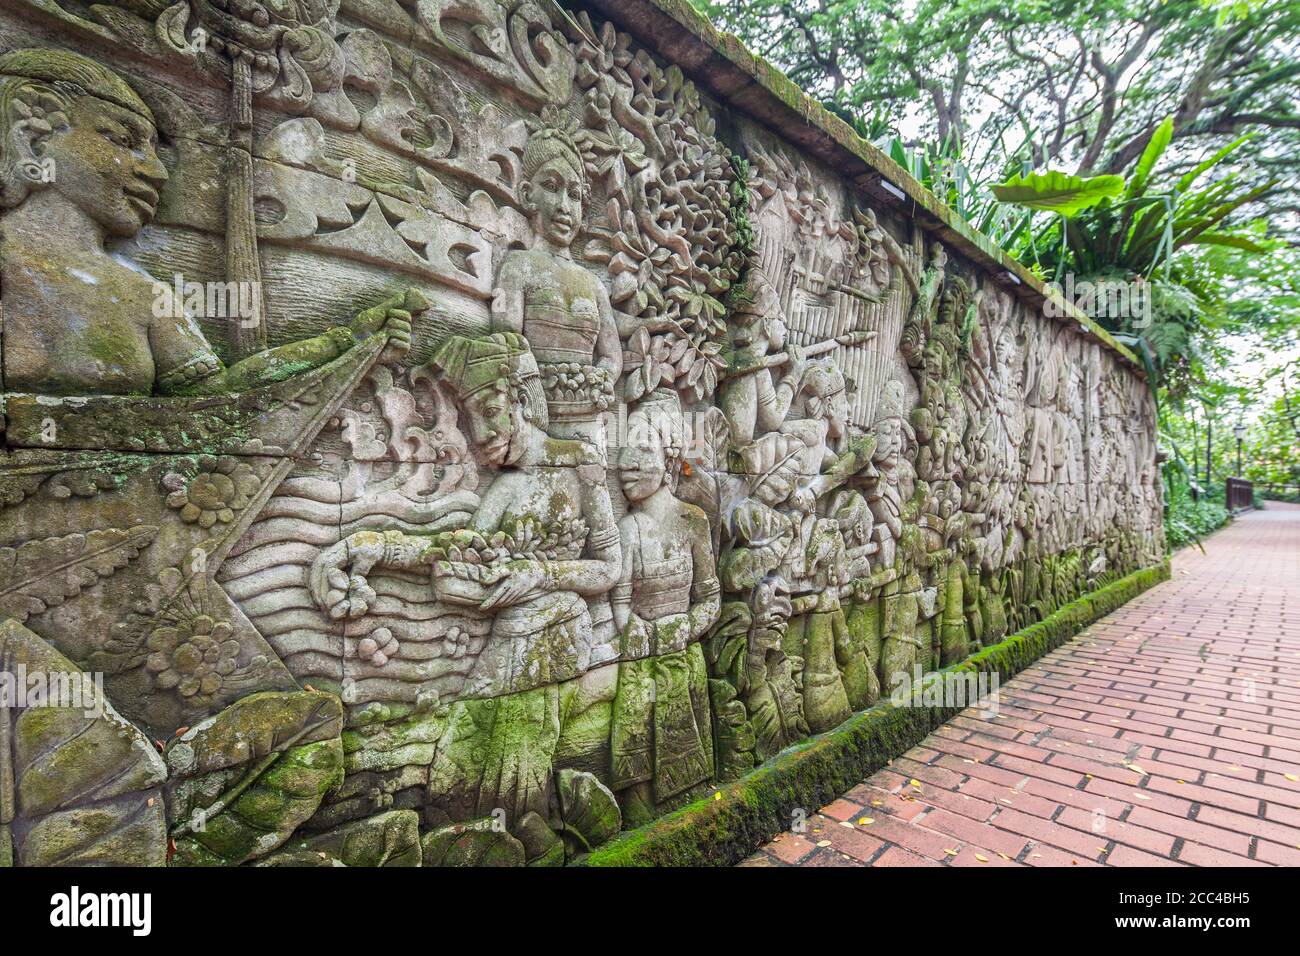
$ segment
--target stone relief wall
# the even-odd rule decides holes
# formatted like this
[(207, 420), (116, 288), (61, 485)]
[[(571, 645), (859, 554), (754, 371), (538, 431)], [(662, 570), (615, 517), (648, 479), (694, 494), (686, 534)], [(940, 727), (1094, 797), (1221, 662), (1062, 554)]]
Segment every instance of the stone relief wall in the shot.
[(1163, 556), (1152, 400), (1138, 372), (1069, 322), (1045, 318), (915, 225), (856, 196), (845, 182), (598, 19), (529, 0), (120, 0), (5, 0), (0, 10), (0, 300), (3, 306), (3, 455), (0, 459), (0, 657), (9, 707), (0, 710), (0, 864), (561, 864), (874, 704), (900, 677), (957, 662), (1089, 590)]

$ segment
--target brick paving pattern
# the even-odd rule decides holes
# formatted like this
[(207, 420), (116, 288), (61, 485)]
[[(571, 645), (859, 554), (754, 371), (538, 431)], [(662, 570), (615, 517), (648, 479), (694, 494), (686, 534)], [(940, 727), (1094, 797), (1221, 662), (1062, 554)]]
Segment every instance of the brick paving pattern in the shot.
[(1205, 541), (1206, 555), (1193, 547), (1174, 556), (1172, 578), (1100, 620), (1002, 686), (996, 715), (970, 707), (902, 756), (806, 820), (802, 833), (786, 832), (741, 864), (756, 866), (995, 866), (1300, 865), (1300, 506), (1269, 502), (1267, 510), (1248, 514)]

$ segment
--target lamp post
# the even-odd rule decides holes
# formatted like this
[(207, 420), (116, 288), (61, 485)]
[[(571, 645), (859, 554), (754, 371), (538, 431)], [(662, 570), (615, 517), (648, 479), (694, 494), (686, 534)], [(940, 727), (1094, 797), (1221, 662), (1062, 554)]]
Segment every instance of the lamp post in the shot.
[(1239, 421), (1237, 425), (1234, 426), (1233, 431), (1236, 438), (1237, 446), (1237, 461), (1236, 476), (1241, 478), (1242, 468), (1242, 443), (1244, 435), (1246, 431), (1244, 424)]

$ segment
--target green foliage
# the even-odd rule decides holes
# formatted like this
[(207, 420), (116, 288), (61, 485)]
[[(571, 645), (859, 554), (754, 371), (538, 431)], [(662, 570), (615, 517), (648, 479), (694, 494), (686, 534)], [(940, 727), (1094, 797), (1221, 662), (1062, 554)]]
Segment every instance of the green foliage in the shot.
[[(1237, 166), (1252, 185), (1283, 174), (1286, 205), (1294, 205), (1300, 188), (1294, 162), (1300, 143), (1300, 63), (1294, 38), (1300, 34), (1300, 6), (1288, 0), (1251, 0), (1243, 3), (1212, 0), (1059, 0), (1050, 4), (991, 0), (922, 0), (902, 6), (893, 0), (691, 0), (704, 13), (851, 122), (863, 137), (877, 143), (889, 129), (907, 129), (909, 144), (959, 142), (966, 162), (979, 167), (989, 155), (1022, 154), (1032, 168), (1059, 168), (1082, 176), (1139, 173), (1143, 151), (1172, 152), (1181, 169), (1248, 131), (1256, 134), (1237, 156)], [(1284, 212), (1271, 220), (1294, 231)], [(1142, 190), (1145, 176), (1130, 176)]]
[(1167, 541), (1171, 551), (1194, 543), (1199, 544), (1204, 537), (1225, 525), (1229, 519), (1229, 514), (1224, 504), (1203, 498), (1194, 501), (1189, 497), (1181, 497), (1170, 503), (1165, 523)]
[(1041, 173), (1019, 174), (1003, 183), (992, 185), (991, 190), (995, 197), (1002, 202), (1011, 203), (1036, 211), (1054, 212), (1064, 217), (1072, 217), (1104, 200), (1116, 197), (1124, 191), (1125, 182), (1122, 176), (1106, 175), (1085, 178), (1056, 171), (1049, 171)]
[[(1149, 310), (1125, 316), (1096, 314), (1092, 317), (1143, 358), (1153, 385), (1163, 385), (1175, 399), (1189, 392), (1204, 362), (1199, 342), (1212, 326), (1215, 314), (1225, 302), (1219, 284), (1197, 274), (1195, 262), (1185, 251), (1204, 244), (1248, 252), (1265, 250), (1259, 242), (1230, 228), (1230, 219), (1237, 211), (1270, 195), (1277, 181), (1254, 185), (1243, 184), (1239, 174), (1224, 165), (1250, 138), (1241, 136), (1175, 179), (1160, 165), (1172, 138), (1173, 118), (1168, 118), (1159, 125), (1139, 157), (1126, 185), (1110, 184), (1110, 194), (1098, 198), (1076, 214), (1053, 217), (1013, 253), (1032, 259), (1059, 277), (1068, 272), (1082, 280), (1134, 283), (1150, 295)], [(1058, 189), (1068, 197), (1067, 182), (1046, 175), (1034, 185), (1050, 196)], [(994, 188), (1001, 199), (1034, 208), (1037, 202), (1010, 190)], [(1214, 176), (1207, 185), (1198, 185), (1208, 174)]]

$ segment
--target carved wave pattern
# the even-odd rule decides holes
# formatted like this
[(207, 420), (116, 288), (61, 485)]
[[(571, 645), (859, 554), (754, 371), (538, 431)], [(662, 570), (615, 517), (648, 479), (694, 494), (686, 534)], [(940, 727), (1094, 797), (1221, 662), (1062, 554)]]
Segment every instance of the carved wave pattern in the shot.
[[(344, 622), (332, 620), (314, 603), (307, 583), (313, 560), (324, 550), (356, 531), (383, 526), (412, 532), (440, 530), (448, 525), (446, 502), (418, 502), (394, 493), (343, 500), (345, 484), (310, 478), (288, 478), (222, 566), (222, 584), (300, 682), (321, 681), (343, 685), (346, 703), (447, 701), (459, 697), (490, 629), (490, 617), (474, 616), (434, 600), (427, 575), (378, 569), (368, 580), (378, 597), (365, 617)], [(358, 655), (362, 640), (369, 637), (382, 647), (390, 635), (399, 647), (380, 664)]]

